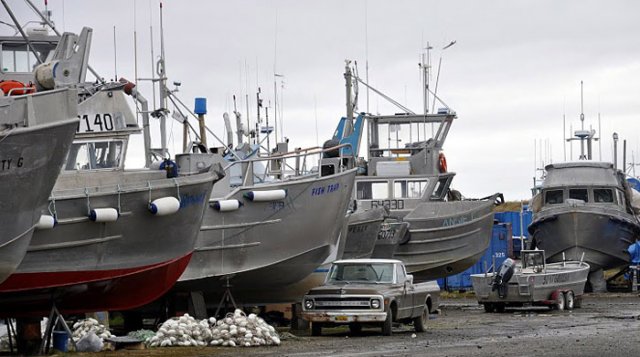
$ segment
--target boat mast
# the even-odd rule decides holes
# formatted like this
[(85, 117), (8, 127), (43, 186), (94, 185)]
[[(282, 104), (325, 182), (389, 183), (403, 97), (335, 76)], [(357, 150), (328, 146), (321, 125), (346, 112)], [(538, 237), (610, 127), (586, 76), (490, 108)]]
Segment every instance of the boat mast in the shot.
[(352, 124), (353, 116), (353, 107), (354, 109), (352, 98), (352, 74), (350, 66), (351, 61), (347, 60), (345, 62), (345, 73), (344, 73), (346, 92), (346, 120), (344, 130), (343, 137), (347, 137), (349, 135), (353, 132), (353, 122)]
[(167, 106), (167, 100), (166, 73), (165, 50), (164, 44), (163, 21), (163, 3), (160, 1), (160, 43), (161, 47), (160, 52), (160, 57), (157, 69), (160, 81), (159, 92), (160, 109), (162, 112), (159, 116), (160, 124), (161, 148), (162, 156), (164, 157), (167, 149), (166, 136), (166, 117), (165, 113)]

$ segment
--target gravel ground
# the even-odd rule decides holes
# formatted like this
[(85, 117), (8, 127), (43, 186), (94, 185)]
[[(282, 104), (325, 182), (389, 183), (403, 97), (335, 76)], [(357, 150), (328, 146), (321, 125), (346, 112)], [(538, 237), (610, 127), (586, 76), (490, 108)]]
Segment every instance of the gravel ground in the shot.
[[(308, 332), (294, 331), (295, 336), (284, 333), (282, 346), (250, 348), (159, 348), (140, 351), (118, 351), (92, 355), (107, 356), (270, 356), (412, 356), (420, 355), (439, 356), (610, 356), (638, 356), (640, 352), (640, 297), (636, 294), (594, 294), (585, 296), (582, 308), (569, 312), (550, 311), (544, 308), (508, 310), (504, 313), (486, 313), (473, 299), (449, 299), (441, 301), (441, 314), (432, 316), (428, 332), (415, 334), (411, 326), (397, 326), (390, 337), (381, 336), (378, 329), (364, 329), (360, 335), (350, 335), (347, 328), (324, 329), (322, 337), (310, 337)], [(76, 356), (90, 356), (93, 354), (77, 354)]]

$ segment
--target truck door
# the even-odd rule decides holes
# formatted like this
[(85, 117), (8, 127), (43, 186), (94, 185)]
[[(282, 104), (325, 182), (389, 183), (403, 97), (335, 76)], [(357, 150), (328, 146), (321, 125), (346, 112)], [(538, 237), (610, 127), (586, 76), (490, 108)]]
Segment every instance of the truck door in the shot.
[(400, 285), (401, 293), (398, 298), (398, 317), (403, 318), (410, 317), (413, 313), (412, 309), (414, 304), (413, 300), (414, 294), (413, 288), (413, 284), (406, 282), (407, 276), (405, 271), (405, 267), (401, 264), (396, 264), (396, 271), (397, 281)]

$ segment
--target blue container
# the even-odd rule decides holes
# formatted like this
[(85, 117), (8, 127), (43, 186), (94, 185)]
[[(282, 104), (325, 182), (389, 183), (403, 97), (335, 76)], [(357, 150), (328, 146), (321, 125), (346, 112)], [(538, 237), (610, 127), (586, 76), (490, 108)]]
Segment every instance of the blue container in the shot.
[(68, 350), (68, 341), (69, 337), (66, 331), (53, 331), (53, 348), (61, 352), (67, 352)]
[(464, 290), (472, 288), (470, 274), (480, 274), (485, 272), (485, 267), (488, 268), (495, 262), (498, 267), (507, 257), (513, 257), (513, 252), (512, 229), (510, 223), (499, 223), (493, 225), (492, 237), (489, 246), (477, 263), (465, 271), (461, 273), (438, 280), (440, 286), (447, 290)]
[(206, 98), (195, 98), (195, 106), (194, 113), (198, 115), (203, 115), (207, 113), (206, 102)]

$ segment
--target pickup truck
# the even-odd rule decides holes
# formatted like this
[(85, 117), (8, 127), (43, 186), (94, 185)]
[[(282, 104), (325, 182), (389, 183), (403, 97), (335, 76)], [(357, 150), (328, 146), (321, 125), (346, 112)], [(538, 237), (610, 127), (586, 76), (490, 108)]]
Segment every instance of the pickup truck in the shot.
[(389, 259), (349, 259), (334, 262), (329, 270), (324, 284), (309, 291), (302, 300), (302, 317), (311, 322), (312, 336), (320, 336), (323, 327), (348, 324), (352, 333), (359, 333), (364, 325), (373, 325), (381, 328), (383, 335), (391, 335), (393, 322), (413, 323), (416, 332), (424, 332), (427, 326), (429, 315), (438, 308), (440, 290), (436, 281), (413, 284), (413, 276), (408, 274), (402, 261)]

